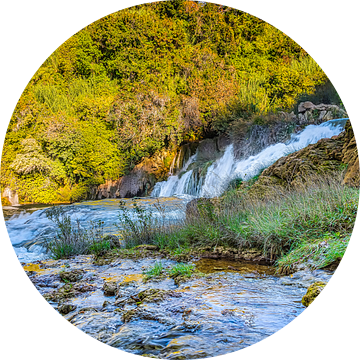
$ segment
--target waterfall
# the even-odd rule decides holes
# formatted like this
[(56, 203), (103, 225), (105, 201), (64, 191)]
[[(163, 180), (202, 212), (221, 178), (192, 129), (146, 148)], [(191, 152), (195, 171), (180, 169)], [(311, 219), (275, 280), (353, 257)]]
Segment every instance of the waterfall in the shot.
[(151, 196), (156, 197), (168, 197), (172, 196), (176, 194), (177, 195), (188, 194), (189, 185), (190, 177), (191, 179), (192, 170), (186, 171), (190, 164), (196, 160), (196, 154), (193, 154), (187, 161), (183, 167), (178, 175), (173, 175), (169, 176), (168, 180), (166, 181), (156, 183), (152, 192)]
[(187, 171), (188, 166), (196, 160), (196, 154), (189, 159), (181, 171), (181, 179), (177, 176), (170, 176), (167, 181), (159, 182), (155, 186), (151, 196), (162, 197), (167, 197), (175, 195), (190, 195), (204, 197), (213, 197), (221, 195), (226, 189), (231, 181), (235, 179), (241, 179), (246, 181), (261, 173), (261, 171), (274, 163), (280, 158), (302, 149), (311, 144), (314, 144), (321, 139), (339, 135), (344, 129), (347, 119), (334, 119), (318, 125), (309, 125), (301, 132), (297, 134), (292, 134), (291, 139), (286, 143), (279, 143), (269, 146), (261, 151), (257, 154), (244, 159), (235, 159), (232, 144), (227, 147), (222, 157), (216, 160), (207, 170), (205, 176), (197, 176), (196, 171), (192, 169)]

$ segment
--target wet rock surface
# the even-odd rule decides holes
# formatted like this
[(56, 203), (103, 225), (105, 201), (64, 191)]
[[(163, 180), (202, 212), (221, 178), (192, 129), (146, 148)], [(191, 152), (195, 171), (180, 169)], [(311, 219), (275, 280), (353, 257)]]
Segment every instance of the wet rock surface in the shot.
[[(111, 346), (136, 354), (152, 357), (175, 359), (211, 357), (235, 351), (258, 342), (285, 326), (305, 309), (301, 301), (306, 292), (307, 285), (319, 281), (327, 282), (332, 273), (325, 271), (311, 272), (307, 270), (290, 275), (281, 277), (276, 275), (273, 267), (257, 264), (207, 258), (195, 262), (198, 271), (191, 277), (178, 282), (168, 277), (144, 280), (143, 272), (160, 260), (166, 270), (177, 264), (174, 260), (156, 258), (128, 259), (117, 258), (107, 265), (97, 265), (91, 256), (78, 256), (71, 259), (52, 261), (40, 261), (36, 264), (23, 265), (33, 270), (26, 273), (39, 291), (55, 309), (71, 323), (89, 335)], [(60, 277), (60, 272), (64, 272), (82, 273), (82, 278), (74, 282), (64, 283)]]
[(324, 288), (326, 285), (327, 284), (321, 281), (318, 281), (309, 286), (309, 287), (307, 290), (307, 292), (302, 299), (302, 304), (307, 307), (311, 304)]
[(281, 158), (262, 172), (257, 182), (252, 186), (251, 191), (257, 194), (265, 193), (270, 189), (278, 187), (279, 189), (291, 186), (296, 186), (305, 182), (310, 175), (319, 175), (335, 173), (347, 166), (344, 180), (344, 184), (356, 187), (360, 187), (360, 178), (358, 154), (353, 130), (350, 121), (347, 121), (345, 129), (341, 134), (330, 139), (321, 139), (316, 144), (312, 144), (303, 149)]

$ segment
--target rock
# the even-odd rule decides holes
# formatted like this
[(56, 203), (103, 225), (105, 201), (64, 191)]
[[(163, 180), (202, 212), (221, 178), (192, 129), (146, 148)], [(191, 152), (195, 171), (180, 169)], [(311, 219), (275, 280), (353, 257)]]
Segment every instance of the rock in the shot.
[(311, 304), (320, 293), (326, 285), (326, 283), (319, 281), (314, 283), (307, 289), (307, 293), (303, 296), (302, 300), (302, 304), (307, 307)]
[(113, 281), (105, 281), (103, 287), (104, 295), (109, 296), (114, 296), (116, 294), (118, 286), (117, 287), (117, 282)]
[(336, 105), (328, 104), (320, 104), (316, 105), (309, 101), (299, 103), (298, 108), (298, 119), (300, 124), (308, 123), (306, 124), (315, 123), (319, 124), (326, 121), (347, 116), (346, 112), (340, 108)]
[(1, 192), (1, 197), (2, 205), (18, 205), (19, 203), (19, 197), (17, 191), (15, 190), (10, 189), (9, 187), (5, 187), (2, 193)]
[(315, 108), (315, 106), (312, 102), (308, 101), (304, 102), (301, 102), (298, 106), (298, 111), (299, 113), (303, 113), (308, 110), (310, 109), (310, 110)]
[(72, 270), (70, 271), (61, 271), (59, 274), (60, 277), (62, 281), (67, 282), (75, 282), (81, 279), (83, 275), (83, 271), (81, 270)]
[(134, 248), (134, 249), (143, 250), (154, 251), (158, 251), (159, 249), (159, 247), (155, 245), (143, 244), (141, 245), (139, 245)]
[(347, 171), (344, 178), (343, 183), (350, 186), (357, 187), (357, 189), (360, 185), (360, 176), (359, 167), (358, 150), (356, 144), (355, 136), (351, 124), (349, 120), (345, 127), (344, 144), (342, 150), (342, 162), (347, 164)]
[(67, 314), (76, 309), (76, 306), (71, 304), (63, 304), (59, 306), (58, 309), (59, 312), (64, 315)]
[(268, 191), (273, 192), (275, 187), (280, 192), (287, 187), (295, 187), (306, 182), (306, 180), (311, 174), (318, 175), (329, 174), (333, 172), (339, 172), (347, 164), (347, 169), (343, 183), (355, 187), (360, 187), (359, 168), (358, 153), (354, 136), (350, 121), (348, 121), (345, 127), (345, 131), (338, 136), (331, 139), (321, 139), (316, 144), (312, 144), (303, 149), (281, 158), (262, 172), (257, 181), (251, 188), (249, 192), (250, 194), (267, 196)]
[(158, 302), (164, 300), (164, 298), (173, 294), (173, 292), (168, 290), (154, 289), (148, 289), (138, 293), (138, 295), (137, 296), (141, 302)]

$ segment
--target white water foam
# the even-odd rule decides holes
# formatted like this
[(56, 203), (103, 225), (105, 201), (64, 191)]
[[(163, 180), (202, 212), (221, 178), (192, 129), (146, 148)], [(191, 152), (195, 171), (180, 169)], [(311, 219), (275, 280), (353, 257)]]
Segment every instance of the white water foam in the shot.
[[(259, 153), (244, 159), (235, 159), (232, 144), (227, 147), (222, 157), (215, 161), (209, 168), (204, 179), (198, 179), (196, 183), (192, 175), (194, 170), (188, 171), (181, 176), (180, 182), (177, 176), (170, 176), (168, 180), (156, 184), (152, 196), (159, 196), (157, 197), (189, 194), (202, 197), (213, 197), (221, 195), (226, 189), (232, 180), (237, 179), (248, 180), (261, 173), (262, 170), (268, 167), (282, 157), (299, 150), (324, 138), (330, 138), (333, 136), (338, 135), (343, 131), (345, 124), (348, 119), (334, 119), (319, 125), (308, 125), (301, 133), (292, 135), (290, 140), (286, 143), (278, 143), (270, 146), (264, 149)], [(184, 172), (192, 162), (188, 162), (183, 169)], [(195, 161), (196, 156), (188, 160)]]
[[(159, 182), (156, 184), (151, 195), (151, 196), (156, 197), (169, 197), (175, 195), (190, 194), (190, 190), (186, 191), (189, 187), (189, 182), (192, 174), (192, 170), (189, 170), (179, 178), (178, 175), (169, 176), (168, 181)], [(196, 153), (190, 157), (183, 167), (181, 173), (187, 170), (188, 166), (196, 160)]]

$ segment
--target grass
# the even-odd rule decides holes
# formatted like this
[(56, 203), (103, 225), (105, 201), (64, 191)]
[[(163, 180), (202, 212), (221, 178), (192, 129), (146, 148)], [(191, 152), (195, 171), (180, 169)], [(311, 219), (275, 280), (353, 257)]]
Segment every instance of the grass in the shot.
[(282, 257), (277, 262), (278, 272), (287, 274), (292, 272), (298, 264), (306, 264), (310, 269), (324, 268), (341, 260), (345, 252), (350, 239), (350, 235), (343, 236), (339, 233), (330, 233), (321, 238), (310, 241), (301, 241), (297, 247)]
[(190, 277), (193, 273), (195, 269), (195, 266), (191, 264), (180, 263), (175, 265), (168, 271), (168, 273), (169, 277), (174, 278), (179, 276)]
[[(342, 177), (333, 175), (328, 177), (308, 177), (306, 185), (291, 189), (272, 188), (265, 192), (267, 196), (251, 193), (251, 186), (230, 190), (217, 202), (206, 200), (197, 203), (197, 213), (175, 224), (165, 219), (165, 211), (158, 203), (157, 208), (159, 212), (156, 217), (150, 210), (141, 207), (134, 202), (132, 211), (122, 203), (123, 210), (119, 218), (119, 227), (122, 233), (122, 243), (127, 251), (139, 245), (146, 244), (156, 245), (161, 249), (165, 249), (173, 254), (180, 254), (187, 250), (202, 247), (228, 247), (246, 249), (254, 248), (261, 249), (264, 255), (276, 262), (280, 272), (290, 272), (297, 264), (306, 263), (312, 268), (322, 268), (341, 259), (345, 251), (354, 225), (358, 206), (359, 190), (342, 185)], [(54, 240), (48, 245), (53, 257), (58, 258), (85, 253), (93, 253), (100, 255), (111, 249), (110, 243), (105, 240), (102, 234), (101, 223), (92, 225), (89, 231), (82, 229), (78, 223), (72, 224), (69, 218), (57, 207), (49, 215), (58, 227), (58, 233)], [(191, 266), (179, 264), (169, 271), (169, 276), (188, 275), (192, 270)], [(150, 278), (165, 273), (160, 261), (146, 272), (146, 277)], [(252, 183), (256, 183), (257, 179), (253, 179)]]
[[(169, 229), (153, 233), (151, 243), (156, 244), (160, 242), (174, 251), (178, 249), (209, 246), (214, 248), (220, 246), (242, 248), (259, 248), (269, 259), (278, 260), (278, 268), (288, 269), (294, 263), (304, 260), (312, 260), (317, 268), (326, 266), (342, 256), (348, 242), (343, 240), (349, 237), (353, 228), (357, 212), (359, 193), (357, 189), (341, 185), (341, 178), (334, 177), (308, 179), (307, 185), (296, 189), (280, 191), (274, 188), (271, 197), (263, 199), (255, 195), (251, 195), (247, 190), (241, 191), (231, 190), (231, 196), (224, 195), (219, 205), (214, 205), (209, 201), (198, 204), (199, 212), (196, 216), (189, 217), (182, 223)], [(320, 246), (325, 240), (326, 246)]]
[(180, 263), (176, 264), (168, 270), (164, 269), (163, 265), (160, 261), (156, 261), (153, 266), (152, 266), (145, 271), (143, 272), (144, 276), (144, 281), (147, 281), (153, 278), (159, 277), (166, 276), (166, 275), (172, 278), (175, 278), (179, 276), (184, 277), (191, 277), (195, 270), (195, 266), (191, 264)]
[(72, 221), (70, 216), (66, 215), (65, 210), (61, 207), (52, 207), (46, 211), (46, 216), (56, 225), (56, 235), (49, 241), (45, 242), (47, 250), (54, 259), (66, 258), (77, 255), (84, 254), (94, 254), (95, 256), (99, 256), (110, 250), (113, 246), (111, 242), (103, 233), (103, 222), (90, 222), (90, 227), (86, 229), (82, 227), (79, 220)]
[(159, 260), (159, 262), (155, 262), (155, 264), (146, 271), (144, 271), (144, 281), (146, 281), (152, 278), (161, 276), (163, 273), (164, 269), (162, 264)]

